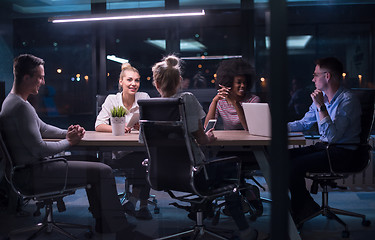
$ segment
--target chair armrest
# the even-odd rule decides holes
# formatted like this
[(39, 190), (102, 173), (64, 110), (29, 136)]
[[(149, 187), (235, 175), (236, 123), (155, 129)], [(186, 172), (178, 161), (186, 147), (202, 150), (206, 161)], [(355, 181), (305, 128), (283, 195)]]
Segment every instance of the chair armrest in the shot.
[(230, 166), (236, 165), (235, 166), (236, 170), (233, 177), (233, 181), (234, 179), (237, 185), (241, 184), (240, 183), (241, 165), (241, 159), (237, 158), (239, 157), (232, 156), (230, 157), (220, 158), (211, 160), (203, 163), (201, 165), (197, 166), (195, 170), (197, 171), (201, 171), (203, 170), (205, 174), (206, 180), (209, 178), (208, 175), (206, 168), (209, 166), (213, 166), (220, 167), (220, 165), (223, 165), (223, 168), (225, 164), (234, 164)]
[[(43, 165), (50, 164), (57, 162), (61, 162), (65, 163), (65, 173), (64, 184), (61, 190), (57, 190), (57, 192), (61, 193), (65, 191), (66, 191), (67, 182), (68, 172), (68, 161), (64, 158), (52, 158), (50, 159), (44, 160), (30, 164), (21, 165), (13, 167), (13, 168), (11, 171), (11, 176), (13, 177), (15, 171), (25, 169), (39, 165)], [(12, 181), (13, 183), (13, 180)]]

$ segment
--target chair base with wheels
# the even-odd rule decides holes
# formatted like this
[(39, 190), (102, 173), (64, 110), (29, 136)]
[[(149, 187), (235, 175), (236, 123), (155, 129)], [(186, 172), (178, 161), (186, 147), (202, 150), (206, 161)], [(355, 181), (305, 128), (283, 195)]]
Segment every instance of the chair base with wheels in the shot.
[(220, 235), (210, 230), (204, 226), (203, 221), (203, 212), (198, 210), (197, 214), (197, 218), (195, 226), (192, 229), (173, 234), (172, 235), (154, 239), (159, 240), (170, 239), (178, 237), (182, 237), (184, 236), (191, 235), (191, 239), (193, 240), (198, 239), (204, 239), (203, 236), (208, 235), (217, 239), (227, 240), (231, 239)]
[[(33, 216), (39, 216), (41, 207), (45, 209), (45, 215), (43, 221), (35, 226), (20, 229), (9, 232), (7, 239), (10, 239), (11, 235), (32, 231), (36, 231), (26, 239), (30, 240), (39, 236), (44, 232), (50, 233), (55, 230), (71, 239), (79, 239), (62, 228), (63, 227), (88, 229), (85, 236), (91, 238), (93, 233), (90, 225), (62, 223), (55, 222), (53, 218), (53, 203), (57, 202), (57, 209), (61, 212), (65, 211), (66, 209), (63, 199), (66, 196), (74, 194), (77, 189), (86, 188), (90, 187), (89, 185), (85, 186), (77, 186), (73, 188), (66, 188), (67, 182), (68, 161), (63, 158), (55, 158), (42, 161), (29, 165), (13, 166), (13, 161), (1, 134), (0, 132), (0, 158), (2, 161), (6, 161), (6, 166), (5, 177), (14, 192), (20, 197), (26, 199), (31, 199), (35, 201), (37, 206), (37, 209)], [(14, 179), (18, 172), (27, 169), (29, 170), (36, 166), (52, 164), (57, 162), (61, 162), (65, 164), (65, 178), (63, 183), (62, 181), (62, 186), (56, 187), (56, 189), (37, 193), (32, 190), (27, 190), (18, 186), (19, 184), (15, 183)]]
[(35, 225), (36, 226), (27, 227), (15, 230), (9, 233), (7, 239), (11, 239), (11, 236), (23, 233), (34, 231), (30, 237), (26, 238), (29, 240), (34, 239), (41, 235), (43, 232), (50, 233), (56, 231), (61, 234), (71, 239), (78, 239), (78, 238), (64, 229), (65, 228), (69, 228), (86, 229), (85, 236), (87, 238), (91, 238), (93, 235), (92, 226), (88, 225), (76, 224), (55, 222), (53, 216), (53, 203), (56, 202), (59, 213), (65, 211), (65, 205), (63, 201), (63, 197), (74, 194), (74, 191), (68, 191), (59, 195), (49, 196), (45, 196), (41, 198), (35, 198), (37, 209), (34, 213), (34, 216), (38, 216), (41, 214), (39, 209), (44, 208), (45, 210), (45, 215), (42, 222)]
[(344, 178), (341, 175), (337, 176), (324, 176), (322, 179), (322, 174), (316, 173), (310, 173), (306, 176), (314, 181), (313, 182), (310, 192), (316, 194), (318, 190), (318, 185), (322, 186), (322, 202), (320, 210), (304, 219), (297, 224), (297, 228), (302, 228), (303, 223), (315, 217), (320, 215), (325, 216), (330, 219), (336, 220), (339, 223), (344, 226), (344, 230), (342, 232), (342, 237), (347, 239), (350, 235), (347, 224), (340, 218), (336, 215), (343, 215), (348, 216), (357, 217), (362, 219), (362, 226), (371, 226), (371, 221), (366, 219), (366, 215), (348, 211), (347, 211), (330, 207), (328, 203), (328, 187), (335, 188), (347, 189), (346, 187), (338, 186), (335, 180)]
[[(171, 203), (171, 205), (178, 207), (176, 208), (181, 208), (189, 212), (189, 217), (195, 215), (195, 225), (190, 229), (159, 238), (154, 239), (156, 240), (173, 239), (179, 237), (190, 236), (190, 240), (201, 239), (205, 239), (204, 236), (210, 236), (212, 238), (224, 240), (228, 240), (230, 239), (218, 233), (216, 229), (212, 229), (205, 226), (203, 222), (205, 218), (205, 214), (208, 212), (206, 208), (208, 200), (199, 198), (199, 197), (192, 201), (190, 198), (194, 196), (193, 194), (189, 194), (177, 197), (171, 191), (167, 191), (170, 196), (174, 199), (179, 200), (185, 202), (189, 202), (192, 206), (182, 206), (176, 203)], [(220, 209), (224, 203), (220, 203), (222, 204), (215, 205), (214, 208), (217, 208), (216, 214), (213, 212), (213, 218), (212, 225), (217, 225), (220, 213)], [(232, 235), (232, 231), (230, 231), (229, 235)]]

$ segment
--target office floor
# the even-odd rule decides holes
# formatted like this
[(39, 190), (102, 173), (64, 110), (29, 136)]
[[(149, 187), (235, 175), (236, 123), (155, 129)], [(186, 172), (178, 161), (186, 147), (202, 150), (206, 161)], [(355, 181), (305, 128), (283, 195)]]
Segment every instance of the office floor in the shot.
[[(351, 234), (350, 239), (357, 240), (374, 239), (375, 233), (375, 192), (333, 192), (329, 195), (330, 205), (335, 207), (366, 214), (368, 218), (373, 224), (369, 227), (365, 227), (361, 225), (361, 220), (350, 217), (342, 217), (343, 220), (348, 223)], [(188, 228), (192, 226), (194, 222), (188, 219), (185, 211), (169, 205), (169, 203), (174, 202), (166, 193), (160, 192), (153, 192), (157, 197), (160, 210), (160, 214), (153, 214), (153, 219), (149, 221), (141, 221), (129, 216), (128, 221), (137, 225), (136, 229), (141, 232), (149, 236), (155, 237), (159, 237), (174, 233)], [(77, 223), (94, 225), (94, 221), (87, 209), (88, 205), (86, 197), (85, 191), (81, 190), (74, 195), (65, 198), (67, 210), (62, 213), (55, 212), (54, 216), (56, 221)], [(337, 223), (324, 217), (320, 216), (305, 223), (301, 232), (301, 238), (304, 240), (326, 240), (342, 239), (341, 236), (342, 227)], [(30, 213), (30, 216), (24, 217), (18, 217), (7, 214), (3, 212), (0, 213), (0, 236), (4, 237), (10, 230), (31, 225), (39, 221), (42, 217), (33, 217), (32, 214), (35, 210), (35, 205), (31, 202), (23, 208)], [(261, 231), (265, 237), (269, 231), (270, 215), (270, 204), (264, 203), (264, 215), (249, 224)], [(213, 227), (218, 228), (228, 236), (228, 233), (236, 228), (231, 218), (222, 214), (220, 218), (219, 224)], [(44, 234), (39, 239), (58, 240), (67, 239), (55, 231), (51, 234)], [(110, 240), (115, 239), (114, 234), (100, 234), (94, 233), (93, 240)], [(81, 239), (85, 239), (83, 230), (68, 230)], [(27, 234), (18, 234), (11, 238), (16, 240), (26, 239)], [(123, 189), (123, 178), (117, 178), (118, 186), (119, 190)], [(321, 201), (321, 193), (313, 196), (319, 204)], [(261, 192), (261, 196), (269, 197), (269, 192)], [(204, 223), (208, 226), (212, 225), (210, 220), (206, 219)], [(153, 206), (149, 207), (152, 213)]]

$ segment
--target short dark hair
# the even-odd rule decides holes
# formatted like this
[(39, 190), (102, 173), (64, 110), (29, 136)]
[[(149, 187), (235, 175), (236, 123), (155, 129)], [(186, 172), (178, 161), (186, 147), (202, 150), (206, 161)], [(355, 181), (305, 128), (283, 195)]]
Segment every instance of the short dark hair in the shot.
[(246, 91), (250, 91), (252, 87), (253, 83), (253, 78), (254, 70), (251, 64), (241, 58), (237, 58), (235, 59), (231, 59), (222, 61), (219, 66), (216, 72), (217, 75), (216, 88), (219, 89), (219, 84), (228, 87), (232, 87), (234, 79), (237, 76), (244, 76), (246, 80), (247, 88), (246, 86)]
[(22, 54), (20, 55), (14, 59), (13, 65), (13, 69), (14, 77), (16, 85), (17, 85), (21, 84), (22, 80), (25, 75), (29, 75), (32, 77), (36, 71), (36, 68), (41, 65), (44, 65), (44, 60), (33, 55), (29, 54)]
[(320, 68), (324, 68), (330, 71), (331, 74), (335, 77), (340, 80), (342, 77), (343, 71), (343, 65), (341, 61), (334, 57), (327, 57), (325, 58), (321, 58), (316, 60), (315, 63), (317, 66), (318, 64)]

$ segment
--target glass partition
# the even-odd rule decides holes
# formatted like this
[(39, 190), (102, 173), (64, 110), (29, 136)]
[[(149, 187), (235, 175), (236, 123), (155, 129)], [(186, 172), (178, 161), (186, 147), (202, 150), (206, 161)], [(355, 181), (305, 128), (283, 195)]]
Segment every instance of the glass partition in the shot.
[[(250, 60), (254, 63), (256, 83), (253, 90), (264, 101), (269, 101), (269, 37), (267, 23), (269, 12), (266, 1), (254, 0), (254, 8), (246, 13), (251, 15), (249, 21), (244, 23), (241, 16), (245, 12), (241, 8), (241, 1), (219, 1), (209, 7), (199, 1), (184, 1), (180, 0), (181, 9), (206, 8), (206, 16), (176, 19), (143, 19), (131, 21), (105, 22), (105, 43), (102, 58), (119, 57), (130, 61), (141, 73), (141, 90), (157, 96), (152, 85), (151, 66), (167, 54), (166, 47), (167, 31), (173, 21), (174, 35), (178, 38), (180, 48), (176, 53), (185, 61), (183, 76), (186, 80), (183, 88), (188, 89), (199, 95), (199, 91), (203, 92), (202, 103), (207, 105), (213, 96), (200, 89), (215, 89), (215, 74), (218, 64), (225, 58), (253, 55)], [(101, 91), (112, 93), (117, 91), (117, 85), (121, 64), (109, 59), (105, 59), (105, 85), (99, 85), (104, 89), (99, 89), (98, 80), (93, 74), (93, 70), (101, 68), (93, 59), (94, 43), (93, 29), (96, 23), (54, 24), (48, 22), (48, 17), (66, 14), (69, 8), (77, 8), (67, 13), (72, 15), (87, 14), (90, 10), (90, 0), (82, 4), (61, 6), (56, 1), (54, 13), (49, 10), (52, 6), (37, 9), (27, 5), (14, 4), (11, 9), (15, 11), (14, 15), (3, 15), (13, 19), (12, 25), (13, 33), (13, 44), (11, 48), (14, 56), (26, 52), (32, 53), (45, 59), (46, 63), (46, 85), (38, 96), (30, 100), (35, 106), (38, 113), (53, 120), (58, 117), (85, 115), (91, 119), (95, 119), (95, 95)], [(289, 76), (285, 76), (285, 84), (292, 86), (293, 80), (311, 90), (312, 86), (311, 79), (315, 59), (325, 56), (335, 56), (341, 59), (346, 67), (345, 84), (349, 87), (373, 87), (374, 81), (374, 54), (373, 49), (374, 23), (373, 16), (374, 5), (367, 1), (330, 1), (328, 5), (322, 1), (288, 1), (288, 58), (280, 61), (288, 61)], [(147, 11), (164, 8), (164, 1), (133, 2), (132, 8), (121, 1), (107, 1), (108, 12), (115, 12), (126, 8)], [(9, 76), (11, 72), (10, 66), (1, 66), (9, 71), (5, 75)], [(5, 85), (10, 90), (11, 78)], [(249, 46), (253, 47), (253, 53), (249, 52)], [(244, 39), (253, 39), (244, 43)]]

